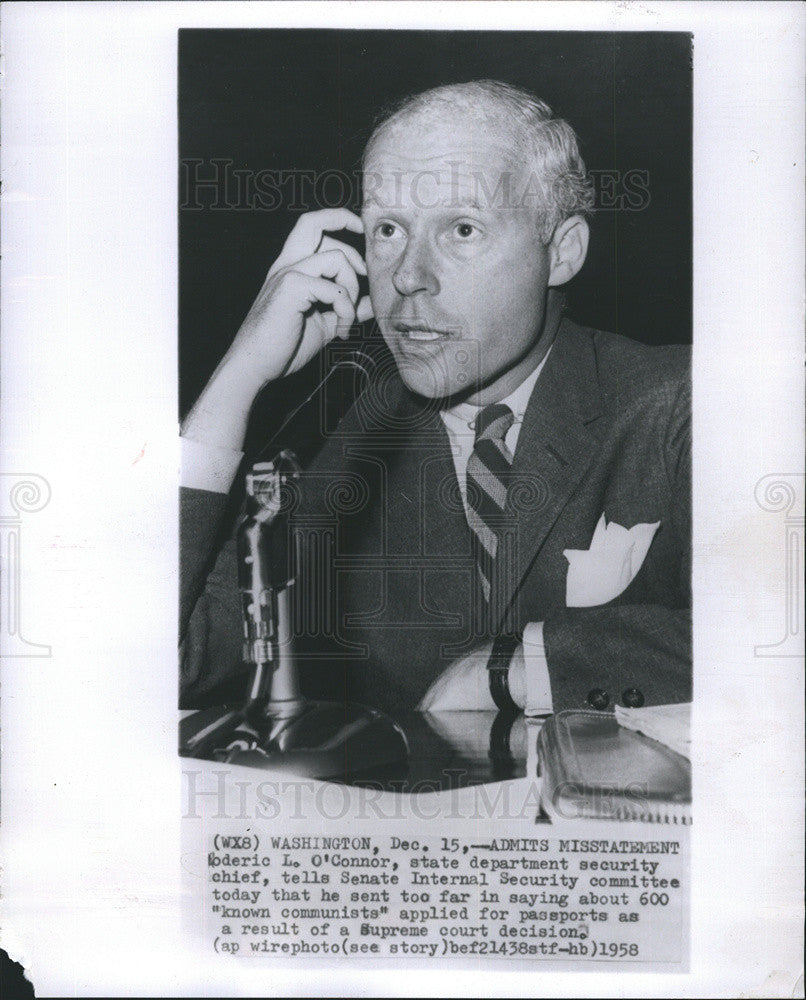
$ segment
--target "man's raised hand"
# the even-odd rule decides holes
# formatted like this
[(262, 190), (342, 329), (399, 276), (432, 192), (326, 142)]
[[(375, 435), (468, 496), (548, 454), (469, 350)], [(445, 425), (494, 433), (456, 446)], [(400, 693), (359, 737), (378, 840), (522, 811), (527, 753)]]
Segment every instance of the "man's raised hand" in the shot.
[(362, 234), (363, 227), (359, 217), (345, 208), (318, 210), (301, 216), (289, 235), (279, 256), (272, 266), (228, 353), (229, 363), (242, 365), (250, 374), (250, 381), (264, 383), (299, 370), (336, 336), (346, 339), (353, 324), (371, 318), (372, 312), (368, 296), (359, 301), (359, 275), (366, 275), (366, 266), (358, 251), (326, 233), (343, 229)]
[(182, 436), (213, 446), (239, 450), (243, 445), (249, 414), (256, 395), (265, 384), (300, 369), (337, 335), (346, 339), (353, 323), (371, 318), (372, 310), (368, 296), (359, 301), (359, 275), (366, 275), (366, 265), (357, 250), (326, 234), (345, 229), (361, 234), (364, 228), (358, 216), (344, 208), (319, 210), (302, 216), (294, 227), (230, 347), (183, 424)]

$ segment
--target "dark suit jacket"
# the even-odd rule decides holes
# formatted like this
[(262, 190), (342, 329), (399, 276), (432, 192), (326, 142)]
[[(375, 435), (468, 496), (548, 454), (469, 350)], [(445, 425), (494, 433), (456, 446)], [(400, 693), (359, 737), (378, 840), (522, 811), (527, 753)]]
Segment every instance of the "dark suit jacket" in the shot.
[[(611, 708), (628, 688), (640, 689), (647, 705), (691, 700), (690, 571), (690, 379), (687, 347), (651, 348), (617, 336), (578, 327), (565, 318), (528, 406), (515, 453), (507, 505), (512, 557), (502, 585), (509, 605), (506, 627), (516, 630), (542, 620), (555, 710), (586, 706), (592, 690), (606, 691)], [(408, 392), (391, 369), (363, 393), (302, 478), (301, 500), (290, 521), (300, 556), (297, 587), (296, 648), (309, 694), (363, 701), (393, 712), (413, 707), (449, 661), (484, 640), (474, 630), (471, 608), (475, 570), (471, 545), (446, 432), (434, 405)], [(209, 492), (182, 491), (182, 617), (182, 702), (193, 706), (204, 692), (239, 668), (241, 628), (234, 546), (225, 541), (209, 574), (227, 498)], [(604, 606), (566, 608), (567, 549), (588, 549), (601, 513), (621, 526), (661, 522), (640, 570), (624, 592)]]

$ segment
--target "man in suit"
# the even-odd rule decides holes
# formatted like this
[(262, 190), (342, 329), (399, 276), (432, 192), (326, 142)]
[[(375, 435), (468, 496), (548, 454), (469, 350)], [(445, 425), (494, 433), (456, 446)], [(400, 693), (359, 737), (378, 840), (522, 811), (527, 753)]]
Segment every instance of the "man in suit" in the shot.
[[(346, 339), (354, 322), (374, 317), (394, 364), (381, 368), (303, 475), (301, 501), (291, 520), (300, 551), (296, 650), (309, 693), (360, 700), (391, 711), (515, 707), (537, 714), (573, 707), (604, 708), (690, 701), (690, 402), (687, 352), (682, 347), (649, 348), (613, 335), (580, 328), (563, 316), (562, 286), (582, 268), (587, 250), (591, 193), (572, 129), (532, 95), (493, 80), (438, 88), (407, 100), (378, 125), (365, 150), (362, 218), (342, 209), (309, 213), (297, 223), (228, 352), (185, 423), (188, 487), (183, 492), (183, 703), (189, 706), (238, 667), (241, 631), (234, 546), (217, 542), (253, 399), (263, 387), (302, 367), (336, 337)], [(366, 235), (366, 263), (353, 248), (329, 235), (343, 228)], [(368, 274), (370, 297), (359, 300), (359, 275)]]

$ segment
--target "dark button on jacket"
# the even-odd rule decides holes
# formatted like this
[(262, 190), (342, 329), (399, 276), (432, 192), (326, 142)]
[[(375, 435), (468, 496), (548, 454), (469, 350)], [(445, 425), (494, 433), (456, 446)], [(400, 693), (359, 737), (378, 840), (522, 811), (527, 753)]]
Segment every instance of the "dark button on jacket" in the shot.
[(644, 705), (645, 699), (643, 694), (638, 688), (627, 688), (622, 694), (622, 702), (625, 707), (630, 708), (639, 708)]

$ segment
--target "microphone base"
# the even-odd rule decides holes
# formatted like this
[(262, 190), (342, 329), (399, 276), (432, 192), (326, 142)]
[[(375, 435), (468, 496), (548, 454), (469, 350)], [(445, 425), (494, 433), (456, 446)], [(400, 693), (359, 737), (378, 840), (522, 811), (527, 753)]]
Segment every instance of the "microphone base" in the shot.
[(203, 710), (184, 718), (180, 724), (180, 755), (319, 780), (342, 781), (371, 778), (374, 772), (388, 774), (391, 768), (401, 768), (405, 774), (409, 751), (405, 733), (395, 721), (380, 711), (354, 703), (301, 701), (291, 713), (288, 706), (255, 705), (237, 709), (222, 707)]

